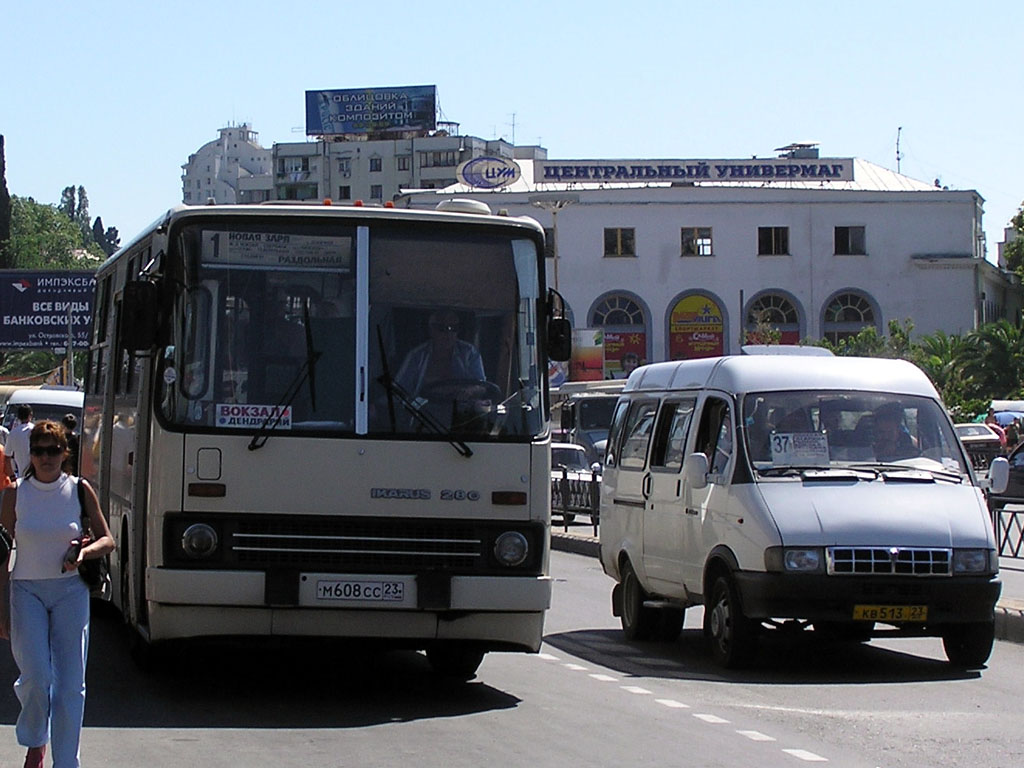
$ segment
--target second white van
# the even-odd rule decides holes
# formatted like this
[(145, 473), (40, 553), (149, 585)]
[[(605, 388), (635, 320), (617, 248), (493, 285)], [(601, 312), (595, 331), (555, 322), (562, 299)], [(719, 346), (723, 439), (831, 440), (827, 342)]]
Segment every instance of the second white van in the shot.
[(983, 489), (1006, 483), (1005, 459), (996, 459), (988, 479), (977, 478), (935, 389), (925, 375), (910, 363), (894, 360), (773, 354), (736, 356), (648, 365), (632, 373), (616, 407), (606, 453), (601, 496), (601, 563), (615, 582), (612, 607), (629, 639), (678, 637), (687, 607), (704, 606), (704, 629), (716, 660), (728, 668), (750, 662), (762, 633), (780, 627), (811, 630), (839, 640), (862, 641), (884, 634), (941, 636), (949, 662), (964, 667), (982, 666), (990, 655), (994, 634), (994, 607), (1000, 593), (997, 550)]

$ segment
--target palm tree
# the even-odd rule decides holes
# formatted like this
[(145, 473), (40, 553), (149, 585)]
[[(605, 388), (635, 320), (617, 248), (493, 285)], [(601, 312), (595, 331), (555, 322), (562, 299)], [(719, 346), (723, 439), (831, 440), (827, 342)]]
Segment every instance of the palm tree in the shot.
[(1019, 392), (1024, 375), (1024, 336), (1020, 328), (1003, 319), (996, 322), (983, 325), (967, 334), (961, 356), (964, 377), (971, 395), (981, 397), (1008, 398)]
[(945, 402), (950, 405), (958, 403), (964, 396), (964, 380), (962, 358), (967, 345), (959, 335), (948, 335), (941, 330), (932, 335), (924, 335), (918, 339), (911, 355), (912, 359), (929, 377)]

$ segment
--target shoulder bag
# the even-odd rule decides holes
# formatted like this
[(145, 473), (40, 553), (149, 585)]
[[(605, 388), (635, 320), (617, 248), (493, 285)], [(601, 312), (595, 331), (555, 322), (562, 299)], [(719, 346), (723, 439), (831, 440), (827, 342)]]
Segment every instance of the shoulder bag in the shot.
[[(84, 559), (78, 567), (79, 574), (83, 581), (91, 588), (98, 588), (104, 583), (103, 558)], [(84, 497), (84, 488), (86, 481), (82, 478), (78, 478), (77, 485), (77, 491), (80, 508), (82, 536), (88, 535), (91, 541), (96, 540), (92, 533), (88, 515), (86, 511)]]

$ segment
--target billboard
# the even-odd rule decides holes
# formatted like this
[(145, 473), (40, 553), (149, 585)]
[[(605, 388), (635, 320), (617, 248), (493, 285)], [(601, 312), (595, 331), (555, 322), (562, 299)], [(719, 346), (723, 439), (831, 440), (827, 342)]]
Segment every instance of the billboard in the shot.
[(0, 349), (50, 349), (66, 347), (70, 329), (74, 348), (88, 348), (95, 280), (93, 272), (0, 270)]
[(436, 129), (436, 85), (382, 88), (306, 91), (306, 135), (360, 134), (381, 131), (423, 131)]

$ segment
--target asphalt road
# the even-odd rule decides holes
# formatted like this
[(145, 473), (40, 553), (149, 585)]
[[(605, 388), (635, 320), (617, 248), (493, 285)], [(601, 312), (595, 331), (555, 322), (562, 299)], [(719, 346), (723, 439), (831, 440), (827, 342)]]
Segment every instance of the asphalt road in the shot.
[[(436, 679), (421, 654), (327, 644), (256, 650), (238, 645), (193, 646), (158, 675), (145, 675), (132, 666), (116, 616), (95, 616), (82, 765), (98, 767), (243, 766), (552, 766), (789, 766), (827, 762), (834, 766), (1005, 766), (1024, 763), (1024, 745), (1019, 735), (1020, 693), (1024, 688), (1024, 645), (998, 642), (988, 669), (964, 674), (947, 665), (938, 639), (875, 641), (865, 646), (828, 646), (803, 638), (770, 638), (752, 670), (725, 673), (713, 665), (701, 641), (699, 609), (690, 612), (682, 638), (674, 643), (625, 643), (609, 608), (610, 583), (594, 559), (556, 551), (551, 558), (555, 587), (542, 654), (490, 654), (475, 681), (463, 685)], [(20, 766), (23, 754), (12, 732), (18, 709), (11, 687), (17, 672), (6, 651), (0, 649), (0, 766)]]

